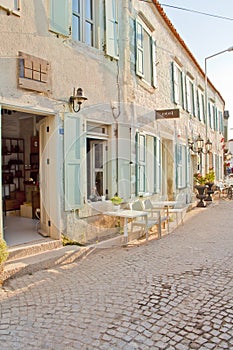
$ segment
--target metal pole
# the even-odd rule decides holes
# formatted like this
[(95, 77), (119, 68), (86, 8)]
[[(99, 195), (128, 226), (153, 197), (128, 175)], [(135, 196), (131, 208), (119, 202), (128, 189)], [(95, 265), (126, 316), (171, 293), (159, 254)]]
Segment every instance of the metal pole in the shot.
[[(229, 47), (229, 48), (216, 53), (205, 58), (205, 106), (206, 130), (206, 142), (208, 138), (208, 85), (207, 68), (207, 60), (212, 58), (223, 53), (233, 51), (233, 46)], [(207, 155), (206, 153), (205, 164), (205, 173), (207, 173)]]

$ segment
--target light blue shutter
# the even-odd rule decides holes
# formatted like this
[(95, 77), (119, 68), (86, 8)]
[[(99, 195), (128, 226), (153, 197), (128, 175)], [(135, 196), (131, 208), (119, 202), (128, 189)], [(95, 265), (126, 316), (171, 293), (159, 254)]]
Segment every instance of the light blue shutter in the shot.
[(50, 25), (49, 29), (54, 32), (57, 33), (61, 34), (65, 36), (69, 36), (69, 25), (71, 10), (71, 4), (70, 0), (50, 0)]
[(161, 148), (160, 139), (155, 137), (154, 138), (154, 177), (154, 189), (155, 193), (160, 193), (161, 191)]
[(173, 96), (173, 102), (177, 104), (179, 104), (179, 81), (178, 76), (177, 67), (176, 67), (174, 62), (172, 62), (172, 80)]
[(118, 194), (126, 200), (130, 199), (131, 191), (130, 174), (130, 170), (131, 154), (130, 125), (119, 123), (118, 126)]
[(137, 195), (138, 195), (139, 189), (139, 163), (138, 165), (139, 160), (138, 149), (139, 133), (137, 132), (135, 136), (135, 149), (136, 147), (135, 151), (136, 155), (135, 170), (136, 186), (135, 190), (136, 194)]
[(118, 41), (118, 0), (105, 0), (105, 4), (106, 24), (106, 53), (110, 56), (117, 59), (119, 58)]
[(84, 189), (84, 181), (86, 169), (85, 164), (85, 136), (83, 123), (82, 118), (77, 116), (77, 114), (65, 114), (64, 123), (64, 160), (65, 196), (65, 209), (66, 211), (82, 207), (85, 190)]
[(135, 25), (136, 47), (136, 74), (142, 77), (144, 76), (144, 57), (143, 40), (143, 28), (141, 24), (136, 19)]
[[(0, 202), (0, 214), (1, 212), (0, 219), (0, 238), (4, 238), (3, 235), (3, 223), (2, 221), (4, 213), (3, 215), (2, 212), (2, 200)], [(1, 104), (0, 107), (0, 135), (2, 135), (2, 121)], [(0, 137), (0, 159), (2, 159), (2, 137)], [(0, 173), (0, 184), (2, 184), (2, 170)], [(2, 186), (0, 186), (0, 198), (2, 199)]]
[(157, 71), (156, 54), (156, 43), (154, 39), (152, 37), (151, 39), (152, 55), (152, 85), (153, 87), (157, 87)]
[(181, 76), (182, 82), (182, 105), (183, 109), (186, 109), (186, 103), (187, 105), (186, 96), (186, 88), (185, 75), (183, 71)]
[(190, 184), (190, 174), (191, 168), (190, 170), (191, 166), (190, 168), (191, 163), (190, 165), (191, 161), (190, 156), (190, 151), (189, 147), (186, 147), (186, 156), (187, 160), (186, 165), (187, 163), (186, 172), (186, 185), (189, 186)]

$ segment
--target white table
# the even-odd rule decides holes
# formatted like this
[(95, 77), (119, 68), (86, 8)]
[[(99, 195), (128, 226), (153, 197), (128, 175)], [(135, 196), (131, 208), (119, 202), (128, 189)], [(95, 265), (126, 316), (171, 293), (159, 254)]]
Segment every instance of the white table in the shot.
[(134, 219), (139, 217), (143, 217), (145, 221), (146, 231), (146, 240), (148, 240), (148, 212), (142, 211), (131, 210), (127, 210), (119, 209), (120, 210), (103, 212), (104, 215), (115, 217), (119, 217), (124, 218), (124, 236), (126, 240), (127, 243), (128, 241), (128, 226), (127, 228), (128, 223), (128, 219)]
[(160, 208), (165, 207), (173, 207), (179, 202), (175, 201), (155, 201), (151, 200), (152, 205), (155, 207), (159, 208), (162, 207)]

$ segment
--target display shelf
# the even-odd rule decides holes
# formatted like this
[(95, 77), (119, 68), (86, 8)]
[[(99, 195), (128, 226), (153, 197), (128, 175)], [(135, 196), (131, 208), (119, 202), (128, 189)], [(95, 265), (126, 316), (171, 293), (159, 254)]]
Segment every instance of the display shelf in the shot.
[(24, 139), (20, 138), (2, 138), (2, 191), (3, 199), (6, 201), (5, 206), (6, 210), (14, 210), (20, 208), (20, 200), (15, 199), (17, 192), (24, 192), (25, 165), (24, 152)]

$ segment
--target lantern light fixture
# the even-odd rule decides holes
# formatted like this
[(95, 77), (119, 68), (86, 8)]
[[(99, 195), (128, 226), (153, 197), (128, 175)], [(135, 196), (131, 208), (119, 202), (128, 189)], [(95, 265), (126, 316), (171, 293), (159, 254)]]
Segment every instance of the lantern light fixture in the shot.
[(78, 88), (76, 92), (74, 87), (73, 91), (73, 95), (69, 97), (69, 103), (71, 106), (74, 112), (77, 113), (80, 111), (82, 103), (87, 100), (87, 97), (84, 96), (82, 88)]
[(196, 140), (194, 141), (188, 139), (188, 144), (191, 151), (192, 149), (192, 152), (200, 154), (203, 153), (203, 154), (207, 154), (211, 151), (212, 147), (212, 143), (208, 138), (206, 143), (204, 143), (204, 141), (200, 134), (199, 134)]

